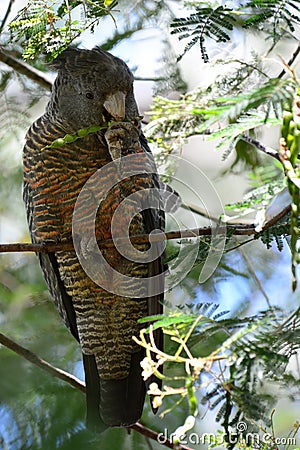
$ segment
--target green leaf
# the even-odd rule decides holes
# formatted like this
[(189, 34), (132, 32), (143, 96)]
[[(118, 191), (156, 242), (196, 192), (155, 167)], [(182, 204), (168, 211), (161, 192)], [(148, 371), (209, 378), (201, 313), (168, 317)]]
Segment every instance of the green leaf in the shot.
[[(19, 11), (18, 15), (9, 25), (12, 36), (15, 41), (23, 40), (24, 44), (23, 59), (34, 59), (40, 54), (46, 55), (46, 59), (50, 61), (55, 58), (65, 49), (84, 31), (95, 26), (101, 18), (111, 14), (111, 9), (118, 3), (114, 0), (95, 0), (87, 2), (75, 1), (63, 2), (65, 1), (56, 2), (49, 0), (42, 1), (38, 0), (28, 3), (24, 8)], [(72, 12), (76, 7), (81, 13), (82, 20), (72, 19)]]
[(170, 34), (179, 34), (179, 40), (189, 38), (190, 40), (186, 46), (183, 54), (177, 59), (181, 59), (184, 54), (199, 42), (202, 58), (206, 63), (209, 59), (205, 45), (205, 40), (208, 38), (212, 39), (218, 42), (227, 42), (230, 38), (228, 31), (232, 31), (235, 20), (235, 16), (231, 14), (232, 10), (223, 6), (219, 6), (215, 8), (208, 6), (196, 6), (196, 12), (187, 17), (178, 18), (174, 19), (170, 26), (173, 29)]
[[(177, 325), (186, 325), (193, 322), (197, 316), (196, 314), (190, 314), (174, 313), (170, 315), (149, 316), (138, 320), (139, 323), (146, 323), (150, 321), (155, 321), (152, 325), (153, 329), (155, 330), (159, 328), (166, 328), (170, 326)], [(149, 332), (150, 328), (149, 326), (146, 331)]]
[(278, 120), (280, 118), (287, 102), (290, 104), (297, 90), (297, 83), (291, 79), (283, 80), (275, 78), (270, 80), (263, 85), (244, 94), (240, 94), (235, 97), (220, 97), (215, 99), (213, 105), (205, 111), (201, 109), (201, 114), (203, 114), (206, 120), (200, 127), (199, 131), (203, 132), (215, 123), (224, 120), (235, 121), (246, 113), (255, 110), (263, 106), (264, 120), (266, 123), (272, 112)]
[(255, 0), (247, 3), (246, 7), (250, 9), (252, 15), (244, 21), (244, 27), (251, 28), (257, 28), (263, 30), (266, 23), (271, 23), (272, 29), (272, 35), (275, 42), (282, 36), (282, 29), (286, 28), (291, 32), (295, 32), (295, 25), (300, 23), (299, 11), (300, 5), (300, 0)]
[(225, 146), (232, 144), (232, 148), (244, 133), (261, 126), (266, 125), (272, 127), (280, 124), (281, 122), (279, 118), (273, 117), (269, 117), (266, 119), (265, 115), (249, 111), (248, 115), (242, 115), (238, 118), (236, 122), (224, 127), (219, 130), (212, 132), (208, 139), (208, 140), (217, 139), (221, 139), (216, 148), (220, 149)]

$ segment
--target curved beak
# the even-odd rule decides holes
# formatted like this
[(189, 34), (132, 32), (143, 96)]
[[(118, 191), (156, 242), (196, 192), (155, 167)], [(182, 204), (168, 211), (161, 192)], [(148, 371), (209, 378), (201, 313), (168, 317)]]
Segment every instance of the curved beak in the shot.
[(117, 92), (107, 97), (107, 98), (103, 104), (108, 113), (112, 116), (115, 121), (120, 121), (124, 120), (125, 116), (125, 96), (124, 92), (120, 91), (117, 91)]

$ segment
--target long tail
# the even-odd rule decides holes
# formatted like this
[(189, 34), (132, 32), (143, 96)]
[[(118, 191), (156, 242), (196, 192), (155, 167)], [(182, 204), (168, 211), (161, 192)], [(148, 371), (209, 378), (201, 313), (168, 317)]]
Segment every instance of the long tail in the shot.
[(93, 431), (102, 432), (108, 427), (127, 427), (137, 422), (141, 418), (145, 398), (146, 388), (141, 375), (141, 370), (140, 362), (144, 355), (144, 350), (131, 355), (131, 366), (129, 375), (125, 379), (117, 380), (112, 379), (108, 380), (100, 379), (98, 373), (94, 356), (92, 355), (83, 355), (86, 383), (87, 417), (87, 427)]

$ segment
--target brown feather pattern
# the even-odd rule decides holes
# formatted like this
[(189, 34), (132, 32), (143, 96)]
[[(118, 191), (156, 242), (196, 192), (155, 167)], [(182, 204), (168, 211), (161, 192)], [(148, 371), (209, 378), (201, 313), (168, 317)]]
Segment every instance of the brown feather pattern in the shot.
[[(93, 51), (67, 50), (58, 65), (60, 72), (46, 113), (34, 122), (27, 133), (24, 151), (24, 196), (31, 235), (34, 242), (62, 242), (72, 240), (72, 217), (78, 195), (85, 184), (96, 171), (112, 161), (113, 152), (119, 148), (120, 158), (129, 154), (137, 154), (136, 167), (147, 167), (151, 158), (150, 150), (141, 145), (139, 128), (132, 123), (122, 122), (110, 127), (108, 131), (91, 134), (77, 141), (58, 148), (49, 147), (55, 139), (61, 138), (67, 133), (78, 130), (78, 124), (73, 123), (73, 115), (67, 120), (60, 110), (59, 102), (63, 95), (67, 95), (62, 89), (65, 81), (68, 90), (72, 80), (72, 70), (83, 75), (89, 64), (91, 83), (94, 88), (101, 82), (101, 58), (107, 72), (112, 65), (114, 74), (117, 67), (122, 76), (121, 84), (128, 78), (127, 120), (136, 117), (137, 111), (132, 91), (132, 78), (127, 66), (120, 60), (98, 49)], [(82, 268), (75, 251), (60, 252), (51, 255), (41, 254), (40, 261), (47, 284), (63, 319), (75, 337), (79, 340), (84, 357), (88, 398), (88, 424), (94, 428), (98, 428), (98, 419), (109, 426), (127, 426), (138, 420), (141, 414), (145, 395), (145, 384), (141, 377), (140, 362), (145, 352), (133, 341), (132, 336), (139, 334), (140, 326), (136, 321), (152, 312), (161, 312), (161, 295), (149, 297), (149, 292), (141, 291), (139, 298), (130, 295), (131, 287), (129, 282), (127, 297), (109, 292), (91, 280)], [(114, 186), (99, 205), (97, 197), (90, 202), (89, 208), (79, 209), (78, 216), (82, 222), (82, 237), (95, 227), (96, 236), (100, 240), (111, 238), (111, 219), (122, 200), (132, 193), (157, 187), (157, 177), (147, 173), (127, 178), (121, 173), (116, 173), (120, 166), (111, 164), (106, 177), (117, 176), (123, 180)], [(160, 256), (152, 265), (135, 262), (123, 257), (117, 250), (109, 248), (102, 252), (109, 264), (117, 271), (132, 277), (143, 278), (163, 271)], [(149, 210), (146, 215), (142, 213), (136, 214), (130, 225), (130, 234), (144, 234), (163, 225), (162, 212)], [(95, 226), (92, 219), (95, 206), (99, 206)], [(141, 252), (149, 248), (144, 244), (135, 247)], [(97, 69), (98, 78), (95, 82), (92, 63)], [(109, 90), (109, 80), (104, 79), (105, 92)], [(103, 111), (101, 104), (98, 109), (100, 117)], [(99, 93), (99, 103), (104, 100)], [(131, 214), (129, 203), (127, 214)], [(101, 183), (105, 184), (107, 180), (103, 179)], [(119, 229), (123, 226), (120, 220)]]

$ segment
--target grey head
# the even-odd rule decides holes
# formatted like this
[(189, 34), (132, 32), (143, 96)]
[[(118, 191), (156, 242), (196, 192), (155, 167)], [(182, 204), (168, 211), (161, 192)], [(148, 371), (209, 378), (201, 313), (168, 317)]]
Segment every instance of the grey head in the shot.
[(81, 128), (93, 125), (101, 125), (110, 120), (121, 121), (125, 119), (133, 120), (139, 115), (133, 92), (133, 76), (127, 65), (120, 59), (97, 47), (91, 50), (77, 49), (66, 49), (52, 64), (59, 71), (53, 87), (51, 98), (46, 111), (48, 118), (52, 121), (61, 125), (68, 131), (76, 131)]

